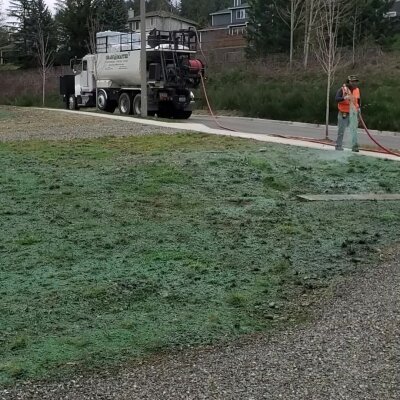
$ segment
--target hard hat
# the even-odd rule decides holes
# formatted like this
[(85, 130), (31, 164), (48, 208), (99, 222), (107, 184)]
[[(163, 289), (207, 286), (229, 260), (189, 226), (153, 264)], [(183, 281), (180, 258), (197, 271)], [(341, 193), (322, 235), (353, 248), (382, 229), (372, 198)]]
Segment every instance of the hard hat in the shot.
[(358, 76), (354, 75), (349, 75), (347, 79), (347, 82), (359, 82)]

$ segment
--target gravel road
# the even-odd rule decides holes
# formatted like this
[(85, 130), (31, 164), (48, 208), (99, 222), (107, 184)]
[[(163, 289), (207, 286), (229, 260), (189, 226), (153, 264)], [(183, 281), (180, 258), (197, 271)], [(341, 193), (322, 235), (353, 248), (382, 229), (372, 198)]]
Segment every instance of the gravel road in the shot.
[(400, 252), (398, 249), (387, 262), (336, 285), (332, 296), (317, 308), (312, 322), (261, 337), (252, 337), (224, 346), (188, 350), (180, 353), (156, 357), (140, 364), (123, 368), (118, 372), (104, 372), (101, 376), (81, 377), (66, 382), (51, 384), (26, 384), (8, 391), (0, 392), (0, 399), (64, 400), (115, 399), (121, 400), (134, 399), (276, 399), (297, 400), (301, 399), (398, 400), (400, 396)]
[(94, 138), (106, 136), (123, 137), (121, 136), (142, 135), (160, 133), (177, 133), (176, 130), (171, 130), (163, 127), (149, 126), (128, 122), (110, 120), (82, 115), (78, 115), (63, 113), (59, 113), (43, 110), (28, 108), (0, 106), (0, 141), (38, 140), (64, 140)]

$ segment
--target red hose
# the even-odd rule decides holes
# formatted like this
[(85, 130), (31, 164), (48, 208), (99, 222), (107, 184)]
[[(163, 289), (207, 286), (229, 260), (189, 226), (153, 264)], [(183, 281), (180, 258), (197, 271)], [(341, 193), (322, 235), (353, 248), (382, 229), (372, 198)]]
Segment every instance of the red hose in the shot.
[(217, 125), (218, 126), (223, 129), (234, 132), (238, 132), (236, 130), (225, 127), (218, 122), (216, 117), (213, 112), (209, 101), (206, 89), (203, 75), (200, 72), (201, 83), (202, 81), (202, 86), (205, 98), (207, 103), (208, 109), (215, 122)]
[(369, 137), (376, 145), (387, 153), (392, 155), (400, 157), (400, 154), (392, 151), (379, 143), (371, 134), (368, 129), (360, 113), (359, 117), (362, 125), (364, 129)]
[[(209, 101), (205, 85), (204, 78), (201, 72), (200, 71), (200, 76), (203, 90), (205, 98), (207, 103), (208, 109), (216, 124), (216, 125), (225, 130), (231, 131), (233, 132), (237, 132), (236, 130), (225, 127), (218, 122), (216, 117), (213, 112)], [(198, 34), (197, 29), (195, 29), (197, 40), (200, 45), (200, 49), (205, 62), (207, 61), (206, 57), (204, 53), (201, 45), (201, 41)]]

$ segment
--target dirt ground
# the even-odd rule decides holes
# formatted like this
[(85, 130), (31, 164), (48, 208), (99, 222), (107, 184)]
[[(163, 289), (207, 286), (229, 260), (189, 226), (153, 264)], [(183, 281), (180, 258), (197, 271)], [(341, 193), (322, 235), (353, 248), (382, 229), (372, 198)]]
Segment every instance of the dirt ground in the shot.
[(67, 140), (79, 138), (93, 138), (107, 136), (115, 136), (113, 137), (136, 135), (143, 135), (157, 133), (176, 133), (176, 131), (160, 127), (148, 126), (127, 122), (103, 119), (82, 115), (72, 115), (44, 110), (31, 108), (0, 106), (0, 141), (10, 141), (40, 139), (45, 140)]

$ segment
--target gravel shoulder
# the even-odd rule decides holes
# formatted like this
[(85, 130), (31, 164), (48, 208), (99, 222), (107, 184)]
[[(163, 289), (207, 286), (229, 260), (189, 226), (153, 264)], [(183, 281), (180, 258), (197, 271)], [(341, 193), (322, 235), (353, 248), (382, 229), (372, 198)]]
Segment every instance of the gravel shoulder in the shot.
[(135, 365), (122, 368), (120, 372), (109, 371), (96, 376), (80, 377), (66, 382), (50, 384), (27, 384), (0, 393), (0, 399), (53, 399), (232, 399), (345, 399), (354, 400), (379, 399), (392, 400), (400, 398), (400, 266), (400, 249), (398, 248), (383, 264), (338, 283), (334, 288), (331, 296), (315, 309), (315, 318), (310, 322), (264, 336), (246, 338), (230, 345), (188, 350), (175, 354), (160, 356)]
[(137, 135), (155, 134), (159, 133), (169, 134), (176, 133), (176, 130), (172, 130), (164, 127), (148, 126), (131, 122), (127, 122), (105, 119), (83, 115), (76, 115), (64, 113), (58, 113), (44, 110), (29, 108), (0, 106), (0, 142), (27, 140), (61, 140), (84, 139), (95, 138), (107, 136), (119, 137)]

